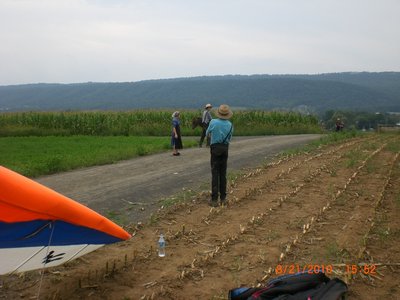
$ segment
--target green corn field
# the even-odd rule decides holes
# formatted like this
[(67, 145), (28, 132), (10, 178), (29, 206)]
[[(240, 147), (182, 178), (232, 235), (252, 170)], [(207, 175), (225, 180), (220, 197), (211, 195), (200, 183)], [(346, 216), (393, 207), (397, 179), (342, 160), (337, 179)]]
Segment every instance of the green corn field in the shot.
[[(0, 113), (0, 136), (57, 136), (82, 135), (105, 136), (168, 136), (171, 132), (171, 115), (174, 111), (158, 110), (137, 110), (124, 112), (109, 112), (105, 111), (91, 112), (28, 112)], [(318, 117), (310, 115), (302, 115), (298, 113), (290, 112), (264, 111), (235, 111), (231, 120), (235, 128), (235, 135), (267, 135), (313, 133), (321, 133)], [(201, 116), (201, 111), (181, 111), (181, 127), (182, 135), (200, 135), (200, 128), (192, 129), (192, 119)]]

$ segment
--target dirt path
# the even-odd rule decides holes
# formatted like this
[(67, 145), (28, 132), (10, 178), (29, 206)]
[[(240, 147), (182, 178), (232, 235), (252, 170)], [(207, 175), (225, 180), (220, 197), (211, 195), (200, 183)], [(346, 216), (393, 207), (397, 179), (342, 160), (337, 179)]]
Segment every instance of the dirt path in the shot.
[[(183, 188), (197, 190), (202, 186), (209, 190), (210, 172), (210, 156), (208, 148), (192, 148), (183, 150), (181, 157), (173, 157), (170, 152), (142, 157), (109, 165), (88, 168), (40, 178), (37, 181), (67, 196), (84, 204), (100, 213), (124, 223), (144, 221), (159, 208), (159, 200), (181, 192)], [(234, 138), (231, 146), (228, 167), (228, 172), (236, 172), (244, 168), (253, 168), (263, 163), (266, 158), (270, 158), (283, 150), (305, 144), (317, 138), (321, 135), (292, 135), (288, 136), (272, 136), (247, 138), (239, 137)]]
[[(278, 275), (305, 270), (325, 270), (330, 277), (339, 277), (350, 285), (349, 299), (398, 299), (400, 292), (400, 222), (398, 218), (400, 211), (400, 135), (370, 135), (363, 138), (354, 139), (335, 145), (325, 146), (311, 152), (279, 160), (275, 159), (268, 165), (250, 170), (241, 175), (230, 188), (227, 207), (211, 208), (206, 204), (208, 196), (202, 193), (191, 201), (160, 212), (157, 219), (142, 227), (133, 226), (127, 228), (134, 236), (131, 240), (102, 248), (67, 265), (49, 270), (45, 273), (41, 293), (41, 299), (226, 299), (229, 289), (241, 286), (257, 286)], [(2, 295), (10, 299), (34, 299), (38, 289), (39, 272), (30, 272), (21, 277), (15, 276), (3, 278)], [(167, 255), (163, 258), (158, 258), (155, 246), (160, 231), (166, 235)]]

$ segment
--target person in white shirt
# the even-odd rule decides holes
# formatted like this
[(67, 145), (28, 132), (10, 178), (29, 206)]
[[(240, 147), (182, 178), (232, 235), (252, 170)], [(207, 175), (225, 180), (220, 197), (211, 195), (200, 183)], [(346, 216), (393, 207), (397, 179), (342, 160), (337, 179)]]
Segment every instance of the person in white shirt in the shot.
[[(212, 109), (212, 105), (211, 104), (207, 104), (205, 107), (205, 108), (202, 115), (202, 132), (201, 137), (199, 143), (199, 147), (202, 147), (203, 142), (206, 136), (206, 132), (210, 122), (212, 119), (212, 117), (210, 111)], [(210, 145), (210, 139), (207, 135), (206, 144), (206, 146), (209, 147)]]

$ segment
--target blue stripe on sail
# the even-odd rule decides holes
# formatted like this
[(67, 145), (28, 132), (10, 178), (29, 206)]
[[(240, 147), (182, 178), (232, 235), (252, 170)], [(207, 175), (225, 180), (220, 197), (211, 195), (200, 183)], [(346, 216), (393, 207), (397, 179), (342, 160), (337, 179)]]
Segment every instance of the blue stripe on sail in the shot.
[(0, 248), (28, 247), (31, 246), (48, 246), (51, 234), (51, 245), (55, 246), (64, 245), (89, 244), (107, 244), (121, 241), (121, 239), (115, 237), (100, 231), (88, 228), (61, 221), (39, 220), (34, 221), (10, 223), (0, 222)]

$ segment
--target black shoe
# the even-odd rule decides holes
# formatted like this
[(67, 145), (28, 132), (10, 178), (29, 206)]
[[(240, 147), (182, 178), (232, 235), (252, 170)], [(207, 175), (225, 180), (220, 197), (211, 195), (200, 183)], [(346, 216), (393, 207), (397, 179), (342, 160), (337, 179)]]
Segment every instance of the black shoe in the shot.
[(210, 202), (209, 200), (209, 205), (212, 207), (218, 207), (218, 202), (215, 200), (211, 200)]
[(227, 204), (227, 203), (226, 199), (221, 199), (220, 202), (221, 207), (222, 206), (226, 206)]

